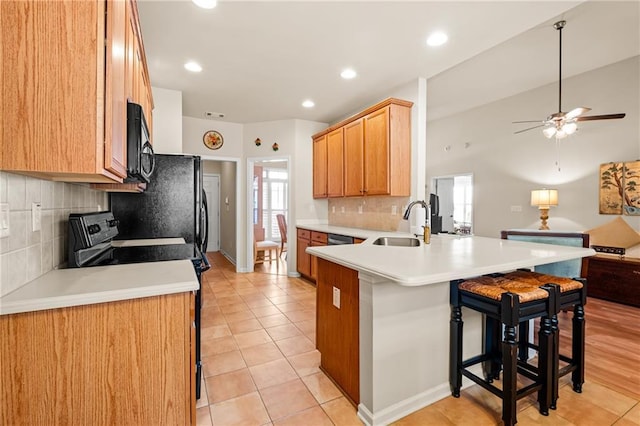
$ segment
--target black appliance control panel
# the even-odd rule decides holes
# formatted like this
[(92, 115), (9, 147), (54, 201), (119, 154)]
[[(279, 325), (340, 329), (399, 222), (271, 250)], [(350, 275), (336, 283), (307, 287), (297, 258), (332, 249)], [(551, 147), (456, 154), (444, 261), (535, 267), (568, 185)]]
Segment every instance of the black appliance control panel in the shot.
[(105, 211), (103, 212), (72, 214), (69, 217), (69, 226), (70, 248), (76, 251), (82, 249), (86, 249), (111, 240), (118, 235), (118, 221), (115, 220), (112, 211)]

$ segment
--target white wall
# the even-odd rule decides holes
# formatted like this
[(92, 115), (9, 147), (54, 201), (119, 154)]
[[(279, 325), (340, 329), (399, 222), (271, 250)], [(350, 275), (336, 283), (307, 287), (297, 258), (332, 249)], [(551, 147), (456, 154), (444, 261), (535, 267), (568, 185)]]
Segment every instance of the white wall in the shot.
[[(483, 236), (498, 237), (500, 230), (511, 228), (537, 228), (539, 224), (538, 210), (530, 205), (530, 190), (546, 187), (559, 189), (559, 206), (551, 209), (549, 223), (551, 230), (586, 230), (611, 220), (616, 216), (598, 214), (599, 164), (615, 161), (632, 161), (640, 158), (639, 85), (640, 57), (635, 57), (563, 81), (563, 109), (568, 110), (578, 106), (592, 107), (591, 115), (625, 112), (625, 119), (579, 123), (579, 131), (574, 135), (560, 141), (559, 154), (561, 172), (557, 170), (555, 141), (546, 139), (538, 128), (519, 135), (512, 133), (524, 127), (513, 125), (511, 121), (543, 119), (549, 114), (557, 110), (557, 83), (549, 85), (454, 115), (427, 123), (427, 184), (433, 177), (464, 173), (474, 173), (474, 234)], [(640, 217), (623, 216), (631, 225), (640, 230)], [(521, 206), (522, 212), (511, 212), (511, 206)]]
[(155, 153), (171, 154), (182, 153), (182, 92), (174, 90), (152, 87), (152, 93), (154, 101), (153, 118), (153, 145)]
[[(205, 156), (213, 156), (221, 158), (237, 158), (243, 156), (243, 125), (239, 123), (226, 122), (215, 120), (201, 119), (184, 116), (182, 119), (182, 149), (185, 154), (189, 154)], [(203, 143), (203, 135), (210, 130), (217, 130), (223, 137), (223, 146), (216, 150), (212, 150), (206, 147)]]

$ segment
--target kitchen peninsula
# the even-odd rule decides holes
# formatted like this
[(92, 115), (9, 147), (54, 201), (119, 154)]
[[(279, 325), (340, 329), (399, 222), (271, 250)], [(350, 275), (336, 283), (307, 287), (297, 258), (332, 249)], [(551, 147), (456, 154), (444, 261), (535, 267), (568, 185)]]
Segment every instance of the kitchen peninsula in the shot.
[[(336, 263), (346, 270), (356, 271), (359, 284), (357, 291), (358, 326), (359, 380), (358, 398), (351, 397), (358, 405), (358, 415), (368, 425), (387, 424), (449, 395), (448, 371), (449, 347), (449, 281), (453, 280), (595, 255), (592, 249), (550, 245), (472, 236), (433, 235), (430, 244), (422, 243), (416, 247), (383, 246), (374, 244), (375, 236), (360, 244), (308, 248), (306, 252), (329, 262), (319, 262), (324, 268)], [(480, 353), (482, 328), (480, 313), (465, 312), (465, 356)], [(324, 274), (328, 282), (318, 282), (318, 313), (322, 310), (325, 299), (320, 300), (321, 286), (340, 288), (340, 282), (331, 283), (347, 274)], [(347, 294), (344, 288), (337, 295), (343, 294), (343, 301), (328, 302), (329, 309), (348, 309), (351, 292)], [(319, 315), (318, 332), (318, 347), (322, 354), (321, 341), (322, 319)]]

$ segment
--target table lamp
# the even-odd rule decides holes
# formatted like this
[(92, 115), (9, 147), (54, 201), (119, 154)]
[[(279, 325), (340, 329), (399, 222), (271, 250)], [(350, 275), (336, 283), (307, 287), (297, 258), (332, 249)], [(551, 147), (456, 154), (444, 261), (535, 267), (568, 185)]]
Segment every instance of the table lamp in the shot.
[(531, 205), (539, 208), (540, 212), (541, 226), (538, 228), (541, 230), (550, 230), (547, 224), (548, 214), (550, 206), (558, 206), (558, 191), (553, 189), (540, 189), (538, 190), (531, 190)]

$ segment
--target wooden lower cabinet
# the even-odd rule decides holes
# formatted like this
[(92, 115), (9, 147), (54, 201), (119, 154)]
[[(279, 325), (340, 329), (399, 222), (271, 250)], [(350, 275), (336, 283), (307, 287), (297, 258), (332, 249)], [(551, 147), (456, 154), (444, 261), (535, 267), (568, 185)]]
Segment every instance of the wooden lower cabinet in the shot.
[(634, 258), (619, 259), (612, 256), (600, 256), (596, 255), (588, 258), (587, 265), (587, 296), (599, 298), (615, 302), (633, 306), (640, 307), (640, 259)]
[(39, 424), (80, 425), (126, 425), (195, 424), (195, 353), (192, 348), (194, 301), (193, 292), (0, 316), (0, 424), (33, 425)]
[[(322, 259), (318, 259), (317, 284), (317, 299), (316, 340), (317, 348), (321, 354), (321, 368), (342, 390), (356, 406), (359, 402), (359, 287), (358, 272)], [(334, 307), (333, 300), (334, 288), (339, 289), (340, 293), (340, 308)]]
[(327, 245), (328, 239), (328, 234), (321, 232), (298, 228), (297, 233), (297, 271), (306, 278), (314, 282), (316, 281), (317, 261), (316, 257), (306, 253), (306, 249), (311, 246), (323, 246)]

